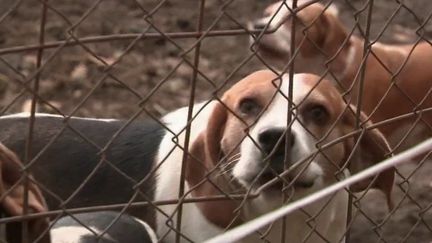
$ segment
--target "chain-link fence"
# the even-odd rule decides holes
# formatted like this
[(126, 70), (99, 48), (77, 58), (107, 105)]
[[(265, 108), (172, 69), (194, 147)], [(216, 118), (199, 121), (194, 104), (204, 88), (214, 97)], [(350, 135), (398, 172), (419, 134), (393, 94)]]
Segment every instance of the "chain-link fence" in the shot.
[[(201, 242), (331, 185), (408, 148), (432, 136), (432, 46), (428, 39), (431, 26), (432, 6), (428, 0), (404, 1), (393, 0), (273, 1), (220, 0), (178, 1), (161, 0), (95, 1), (2, 0), (0, 6), (0, 48), (1, 142), (6, 146), (1, 156), (2, 188), (2, 242), (49, 242), (48, 233), (62, 216), (70, 216), (80, 225), (103, 240), (120, 216), (115, 218), (108, 227), (98, 232), (73, 214), (102, 211), (114, 211), (135, 216), (156, 229), (160, 242)], [(430, 152), (354, 186), (323, 197), (250, 234), (245, 242), (431, 242), (432, 236)], [(5, 116), (22, 111), (30, 112), (26, 115)], [(317, 76), (304, 76), (293, 73), (310, 73)], [(54, 115), (35, 115), (38, 111)], [(253, 73), (260, 69), (269, 69), (260, 73)]]

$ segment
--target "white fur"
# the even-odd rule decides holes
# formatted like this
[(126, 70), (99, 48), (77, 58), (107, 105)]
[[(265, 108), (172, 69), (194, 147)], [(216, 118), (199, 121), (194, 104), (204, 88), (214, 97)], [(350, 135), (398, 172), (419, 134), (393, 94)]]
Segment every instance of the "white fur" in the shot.
[[(255, 178), (263, 166), (262, 159), (263, 159), (259, 148), (255, 144), (258, 140), (259, 134), (263, 131), (270, 128), (279, 128), (283, 129), (286, 127), (287, 119), (288, 102), (284, 96), (278, 93), (270, 106), (250, 132), (250, 136), (241, 144), (241, 156), (239, 161), (234, 168), (233, 175), (243, 184)], [(311, 154), (316, 142), (303, 126), (296, 119), (292, 126), (291, 131), (296, 138), (295, 144), (291, 151), (291, 156), (290, 161), (297, 161)], [(296, 74), (293, 89), (293, 101), (298, 104), (304, 98), (308, 91), (300, 80), (303, 76), (303, 74)], [(303, 173), (299, 179), (300, 180), (307, 180), (321, 176), (322, 172), (316, 162), (312, 161), (310, 168)], [(280, 89), (287, 95), (288, 87), (288, 75), (286, 75), (282, 78), (283, 82)]]
[[(319, 214), (311, 223), (319, 233), (323, 235), (331, 242), (341, 242), (345, 231), (347, 199), (347, 192), (341, 191), (330, 197), (325, 198), (303, 209), (311, 215)], [(158, 173), (156, 189), (156, 201), (163, 200), (176, 199), (178, 195), (180, 178), (182, 150), (176, 147), (172, 141), (175, 136), (169, 133), (163, 138), (158, 156), (159, 162), (173, 150), (167, 160), (163, 161)], [(182, 227), (181, 232), (194, 241), (200, 242), (223, 232), (221, 228), (214, 225), (205, 218), (195, 204), (186, 202), (183, 206)], [(262, 167), (260, 160), (260, 153), (250, 139), (246, 137), (240, 146), (241, 154), (240, 160), (234, 168), (233, 176), (246, 185), (249, 176), (255, 176)], [(250, 136), (256, 140), (259, 130), (270, 127), (286, 127), (287, 100), (278, 94), (276, 99), (250, 132)], [(248, 220), (270, 211), (281, 205), (280, 193), (276, 195), (260, 195), (259, 198), (248, 201), (242, 209), (244, 217)], [(288, 225), (286, 229), (287, 242), (303, 242), (303, 238), (308, 235), (311, 229), (306, 223), (309, 217), (305, 212), (298, 211), (287, 216)], [(310, 154), (316, 142), (305, 130), (299, 122), (294, 122), (292, 130), (297, 137), (292, 153), (291, 160), (296, 161)], [(299, 180), (314, 181), (312, 188), (296, 190), (295, 198), (301, 197), (326, 186), (322, 178), (324, 172), (318, 163), (313, 160)], [(178, 135), (179, 144), (183, 146), (184, 140), (184, 131), (180, 132), (186, 125), (187, 108), (183, 108), (166, 115), (163, 120), (174, 134)], [(213, 101), (200, 113), (192, 123), (191, 134), (191, 145), (201, 132), (205, 130), (208, 119), (213, 109)], [(157, 232), (160, 237), (170, 232), (164, 240), (168, 242), (174, 242), (175, 232), (170, 230), (167, 225), (167, 217), (157, 212)], [(298, 102), (306, 95), (307, 90), (301, 81), (303, 74), (296, 74), (294, 84), (294, 101)], [(280, 222), (275, 222), (269, 234), (266, 238), (272, 242), (279, 242), (282, 227)], [(165, 205), (160, 207), (166, 215), (172, 215), (177, 205)], [(242, 242), (262, 242), (256, 234), (253, 234)], [(325, 242), (315, 233), (306, 242)], [(288, 90), (288, 79), (285, 75), (281, 89), (285, 92)], [(194, 106), (195, 113), (203, 107), (203, 103)], [(177, 214), (172, 217), (172, 227), (175, 227)], [(189, 189), (187, 182), (185, 182), (185, 192)]]
[[(325, 207), (315, 220), (316, 230), (325, 236), (326, 240), (339, 243), (345, 231), (345, 225), (347, 201), (347, 194), (344, 192), (338, 192), (333, 198), (328, 197), (303, 209), (311, 215), (313, 215)], [(241, 144), (241, 156), (239, 161), (234, 168), (233, 173), (234, 177), (238, 178), (244, 185), (248, 185), (246, 181), (256, 177), (263, 167), (261, 153), (254, 143), (248, 138)], [(277, 94), (273, 102), (268, 109), (250, 132), (250, 136), (256, 141), (258, 141), (258, 134), (263, 130), (270, 128), (285, 128), (287, 119), (288, 102), (282, 95)], [(295, 135), (296, 139), (294, 146), (291, 150), (291, 154), (290, 161), (298, 161), (311, 154), (315, 147), (316, 141), (297, 120), (294, 122), (290, 131)], [(298, 211), (287, 216), (288, 226), (286, 230), (287, 242), (302, 242), (312, 229), (305, 224), (309, 218), (305, 213)], [(321, 178), (324, 172), (316, 161), (312, 161), (307, 168), (300, 176), (298, 180), (307, 182), (314, 181), (313, 187), (305, 189), (297, 188), (293, 200), (304, 196), (311, 192), (316, 191), (326, 186)], [(276, 207), (280, 206), (280, 192), (279, 195), (267, 197), (263, 195), (259, 200), (250, 203), (246, 214), (248, 218), (253, 218), (260, 214), (268, 212)], [(308, 91), (301, 81), (303, 74), (297, 74), (294, 76), (293, 97), (293, 101), (297, 104), (303, 100)], [(280, 242), (281, 222), (277, 222), (273, 227), (269, 236), (265, 238), (271, 242)], [(285, 75), (280, 89), (287, 95), (288, 87), (288, 76)], [(312, 234), (310, 238), (304, 242), (325, 242), (316, 234)], [(248, 239), (244, 242), (250, 242), (257, 239)], [(332, 201), (326, 206), (328, 200)]]
[(147, 223), (137, 218), (133, 217), (133, 219), (142, 225), (143, 225), (147, 232), (150, 238), (152, 243), (157, 243), (158, 241), (158, 239), (155, 232), (154, 231)]
[[(95, 236), (103, 232), (94, 227), (89, 227), (92, 231), (87, 228), (83, 226), (63, 226), (61, 227), (55, 228), (50, 231), (51, 241), (54, 243), (81, 243), (82, 238), (86, 236)], [(146, 223), (138, 218), (132, 217), (132, 219), (143, 225), (147, 232), (150, 238), (152, 243), (158, 242), (157, 236), (152, 228)], [(104, 233), (101, 239), (105, 239), (114, 242), (115, 240), (108, 233)]]
[[(171, 131), (163, 138), (157, 158), (162, 164), (158, 172), (159, 176), (157, 178), (155, 196), (155, 200), (164, 200), (177, 199), (179, 191), (181, 166), (183, 151), (175, 145), (173, 141), (174, 137), (178, 135), (178, 143), (183, 147), (185, 132), (180, 132), (186, 127), (187, 121), (187, 108), (181, 108), (165, 116), (163, 120)], [(196, 205), (192, 203), (183, 204), (182, 233), (191, 238), (193, 241), (200, 242), (212, 236), (222, 233), (222, 230), (206, 220)], [(209, 103), (204, 109), (196, 118), (191, 127), (190, 141), (194, 141), (197, 137), (206, 127), (208, 118), (213, 108), (213, 104)], [(170, 231), (167, 238), (163, 239), (167, 242), (175, 242), (175, 234), (166, 224), (168, 219), (159, 212), (157, 215), (157, 228), (158, 236), (161, 237)], [(176, 214), (174, 214), (175, 205), (165, 205), (158, 207), (168, 215), (173, 215), (172, 220), (172, 227), (176, 227)], [(194, 105), (194, 112), (195, 114), (203, 107), (204, 103)], [(189, 187), (186, 182), (185, 187), (185, 192), (189, 191)], [(172, 151), (170, 155), (164, 162), (162, 160)], [(172, 131), (175, 135), (171, 134)]]
[[(66, 227), (61, 227), (50, 230), (51, 240), (54, 243), (78, 243), (82, 242), (81, 239), (86, 236), (95, 236), (95, 233), (98, 234), (102, 233), (95, 228), (90, 226), (91, 231), (88, 229), (84, 227), (78, 226), (64, 226)], [(113, 239), (106, 233), (102, 236), (102, 240), (104, 237), (106, 240), (110, 240), (113, 241)]]

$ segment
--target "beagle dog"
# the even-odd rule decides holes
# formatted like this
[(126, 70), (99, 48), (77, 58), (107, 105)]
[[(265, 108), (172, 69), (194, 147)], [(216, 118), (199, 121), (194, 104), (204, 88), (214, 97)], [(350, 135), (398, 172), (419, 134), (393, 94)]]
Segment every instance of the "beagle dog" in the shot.
[[(392, 45), (375, 42), (371, 43), (371, 51), (365, 61), (365, 70), (361, 105), (361, 109), (376, 123), (402, 115), (423, 109), (432, 107), (432, 98), (431, 94), (432, 80), (432, 45), (424, 40), (415, 44), (397, 45)], [(341, 91), (348, 93), (347, 98), (351, 99), (350, 103), (357, 104), (359, 93), (359, 75), (363, 57), (364, 40), (360, 37), (352, 35), (347, 31), (337, 16), (337, 10), (332, 6), (325, 6), (319, 3), (308, 3), (311, 1), (299, 1), (299, 5), (304, 7), (296, 14), (295, 45), (298, 52), (294, 61), (294, 72), (306, 72), (321, 75), (327, 74)], [(268, 25), (268, 29), (276, 29), (274, 33), (264, 34), (261, 38), (256, 40), (252, 39), (252, 44), (265, 61), (278, 67), (286, 66), (292, 56), (290, 48), (293, 16), (287, 7), (292, 7), (292, 1), (276, 2), (265, 9), (264, 16), (251, 24), (254, 28), (263, 29)], [(396, 121), (380, 126), (380, 130), (389, 138), (402, 128), (410, 127), (420, 115), (407, 119)], [(423, 112), (418, 127), (427, 128), (425, 136), (432, 136), (432, 112)], [(400, 141), (400, 137), (394, 137), (391, 142)]]
[[(184, 198), (198, 198), (222, 195), (229, 197), (233, 193), (246, 192), (250, 193), (259, 192), (257, 197), (240, 201), (233, 200), (186, 203), (182, 206), (181, 234), (184, 240), (199, 242), (221, 233), (227, 228), (254, 218), (289, 202), (321, 189), (348, 175), (353, 174), (369, 166), (382, 161), (389, 152), (389, 147), (385, 138), (378, 130), (366, 130), (362, 136), (350, 137), (327, 147), (323, 146), (355, 130), (356, 119), (352, 112), (356, 107), (346, 105), (337, 89), (328, 81), (311, 74), (294, 74), (292, 93), (293, 114), (289, 126), (287, 122), (289, 80), (288, 75), (279, 76), (268, 70), (262, 70), (249, 75), (229, 89), (220, 100), (199, 104), (194, 107), (194, 117), (191, 123), (189, 152), (185, 165), (185, 179)], [(272, 226), (248, 238), (244, 242), (259, 242), (263, 239), (273, 242), (280, 242), (281, 231), (285, 231), (287, 242), (341, 242), (344, 238), (348, 204), (346, 191), (340, 191), (334, 195), (307, 206), (302, 210), (287, 216), (285, 229), (280, 222), (274, 222)], [(182, 168), (181, 160), (184, 146), (186, 119), (178, 119), (186, 116), (186, 107), (164, 117), (164, 121), (174, 135), (167, 135), (163, 139), (157, 156), (160, 164), (156, 187), (156, 200), (167, 200), (175, 198), (179, 195), (179, 184)], [(157, 235), (168, 242), (174, 242), (177, 214), (179, 209), (177, 205), (162, 205), (162, 212), (157, 214)], [(390, 195), (393, 182), (394, 172), (390, 170), (350, 188), (353, 192), (361, 191), (369, 187), (377, 188), (384, 192), (391, 206)], [(370, 125), (362, 114), (363, 125)]]
[[(159, 205), (157, 209), (151, 206), (127, 212), (157, 228), (158, 240), (165, 242), (175, 242), (176, 228), (180, 227), (180, 240), (201, 242), (222, 232), (228, 228), (249, 220), (320, 189), (383, 160), (389, 154), (389, 146), (380, 131), (367, 129), (356, 134), (357, 120), (354, 115), (355, 107), (346, 105), (338, 91), (329, 81), (310, 74), (294, 74), (293, 86), (289, 87), (288, 75), (279, 76), (267, 69), (250, 74), (227, 91), (221, 98), (193, 105), (193, 119), (187, 122), (188, 108), (182, 108), (164, 116), (161, 123), (149, 121), (137, 121), (105, 120), (73, 117), (69, 118), (44, 114), (38, 114), (35, 118), (31, 157), (36, 156), (30, 168), (36, 180), (43, 188), (49, 208), (65, 208), (129, 202), (136, 200), (169, 201), (174, 200), (173, 204)], [(279, 221), (251, 236), (245, 242), (261, 242), (261, 238), (273, 242), (280, 242), (281, 232), (285, 232), (287, 242), (339, 242), (343, 240), (346, 229), (347, 201), (348, 191), (340, 191), (287, 216), (285, 225)], [(0, 140), (16, 152), (19, 156), (23, 156), (27, 125), (29, 120), (27, 115), (19, 114), (0, 118)], [(394, 174), (393, 170), (389, 170), (349, 188), (353, 193), (373, 187), (384, 192), (389, 206)], [(362, 114), (360, 125), (366, 127), (371, 125)], [(292, 100), (288, 103), (288, 91), (292, 89)], [(176, 222), (181, 209), (181, 225)], [(292, 108), (292, 117), (287, 115), (288, 107)], [(185, 201), (180, 207), (177, 201)], [(155, 225), (152, 220), (155, 213)]]
[(50, 234), (52, 243), (122, 243), (120, 242), (129, 243), (154, 243), (158, 242), (154, 231), (148, 224), (138, 219), (126, 214), (119, 215), (119, 212), (105, 211), (97, 212), (81, 213), (63, 217), (53, 224)]

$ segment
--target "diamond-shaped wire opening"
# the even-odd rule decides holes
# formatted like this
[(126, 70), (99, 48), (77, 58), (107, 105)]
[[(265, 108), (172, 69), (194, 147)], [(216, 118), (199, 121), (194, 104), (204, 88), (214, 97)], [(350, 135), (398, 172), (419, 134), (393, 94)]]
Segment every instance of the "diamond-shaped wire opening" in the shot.
[[(148, 117), (163, 126), (159, 119), (160, 115), (176, 107), (190, 103), (189, 95), (197, 93), (196, 100), (212, 98), (221, 103), (220, 94), (232, 83), (259, 66), (275, 69), (254, 47), (259, 39), (271, 34), (250, 29), (244, 21), (250, 20), (250, 16), (241, 16), (244, 5), (235, 1), (218, 1), (208, 2), (202, 10), (193, 11), (191, 17), (182, 16), (177, 21), (172, 18), (164, 19), (165, 15), (174, 15), (181, 4), (164, 1), (158, 3), (152, 2), (131, 1), (114, 10), (115, 3), (99, 1), (87, 5), (69, 18), (70, 12), (64, 10), (62, 3), (38, 2), (47, 5), (50, 12), (47, 23), (65, 22), (67, 29), (55, 24), (45, 26), (48, 33), (58, 33), (47, 37), (48, 42), (66, 38), (76, 47), (69, 47), (67, 42), (53, 43), (54, 50), (45, 50), (42, 65), (36, 68), (37, 55), (18, 56), (23, 60), (30, 63), (30, 67), (18, 67), (14, 60), (14, 50), (1, 49), (0, 53), (11, 53), (1, 58), (3, 68), (7, 69), (6, 80), (12, 80), (21, 91), (11, 92), (13, 98), (3, 106), (3, 114), (13, 110), (18, 111), (22, 109), (21, 103), (31, 103), (25, 94), (37, 97), (41, 111), (47, 110), (61, 115), (106, 116), (103, 108), (113, 111), (119, 117), (128, 118), (130, 123), (143, 117)], [(409, 136), (415, 136), (415, 126), (422, 123), (428, 127), (426, 116), (418, 110), (427, 108), (427, 101), (432, 91), (431, 87), (420, 100), (413, 100), (397, 82), (401, 76), (399, 68), (388, 67), (374, 48), (380, 37), (390, 35), (389, 26), (394, 26), (393, 21), (403, 10), (414, 19), (417, 28), (418, 41), (427, 41), (424, 28), (431, 16), (423, 13), (419, 18), (410, 4), (394, 1), (394, 10), (383, 23), (364, 27), (363, 21), (367, 22), (369, 1), (358, 2), (356, 7), (349, 1), (338, 1), (351, 11), (343, 12), (354, 17), (355, 25), (349, 31), (338, 49), (332, 53), (327, 53), (314, 39), (310, 31), (329, 10), (325, 8), (312, 23), (297, 22), (298, 36), (304, 36), (299, 43), (299, 48), (292, 57), (287, 59), (281, 69), (288, 71), (292, 62), (295, 66), (301, 65), (302, 46), (311, 43), (316, 53), (324, 58), (319, 75), (331, 77), (342, 87), (346, 87), (333, 67), (355, 31), (372, 43), (361, 48), (369, 59), (377, 59), (377, 65), (382, 66), (383, 72), (390, 77), (389, 94), (395, 90), (411, 105), (409, 110), (415, 117), (394, 148), (400, 148)], [(423, 159), (417, 167), (397, 174), (399, 181), (397, 188), (409, 202), (417, 205), (414, 210), (418, 214), (410, 229), (399, 230), (407, 242), (421, 228), (430, 229), (427, 218), (429, 204), (418, 203), (419, 198), (410, 180), (428, 164)], [(404, 205), (401, 200), (397, 208), (379, 218), (372, 217), (368, 200), (369, 193), (355, 194), (350, 193), (354, 198), (354, 206), (357, 210), (348, 224), (347, 232), (358, 229), (356, 222), (360, 216), (364, 217), (377, 239), (387, 241), (389, 225)], [(145, 176), (133, 179), (123, 173), (105, 156), (111, 142), (97, 146), (86, 135), (74, 128), (66, 118), (64, 127), (101, 153), (100, 165), (129, 180), (135, 193), (127, 205), (121, 206), (124, 211), (137, 195), (145, 196), (140, 187), (149, 178)], [(122, 26), (118, 29), (111, 29), (107, 26), (114, 23), (113, 18), (102, 24), (100, 33), (94, 33), (90, 27), (103, 15), (126, 11), (134, 9), (128, 17), (131, 21), (140, 18), (133, 26)], [(316, 237), (325, 239), (317, 225), (319, 217), (328, 207), (332, 197), (316, 212), (312, 213), (302, 210), (310, 230), (303, 242)], [(248, 43), (248, 38), (257, 38), (248, 53), (245, 47), (232, 65), (222, 68), (213, 66), (212, 61), (220, 63), (228, 59), (220, 53), (232, 53), (238, 43)], [(356, 93), (364, 75), (360, 64), (353, 78), (357, 83), (343, 92), (348, 103), (358, 103)], [(209, 171), (202, 179), (204, 183), (216, 184), (212, 177), (219, 174), (226, 175), (231, 168), (222, 161), (220, 165)], [(5, 23), (26, 4), (18, 1), (0, 17), (0, 24)], [(52, 93), (59, 89), (71, 88), (75, 89), (68, 94), (73, 104), (59, 104), (63, 97)], [(65, 72), (78, 79), (73, 83), (65, 76), (59, 76), (63, 70), (56, 70), (55, 66), (62, 62), (74, 63)], [(177, 232), (176, 219), (177, 209), (164, 216), (173, 231)], [(180, 131), (168, 131), (173, 137), (175, 147), (181, 152), (189, 146), (177, 141)], [(127, 108), (114, 104), (106, 104), (103, 97), (118, 96), (116, 100), (128, 103)], [(326, 143), (318, 141), (314, 156), (326, 156)], [(200, 33), (195, 32), (195, 21), (202, 12), (206, 17)], [(337, 163), (328, 158), (329, 164), (339, 169), (334, 174), (336, 181), (342, 176), (344, 167), (339, 168)], [(41, 90), (35, 95), (31, 83), (34, 78), (41, 79)], [(91, 37), (95, 34), (111, 35), (101, 43)], [(255, 236), (265, 239), (271, 230), (271, 226)], [(161, 101), (159, 97), (184, 96), (183, 100), (168, 99)], [(53, 194), (45, 185), (35, 182), (46, 194)], [(185, 90), (193, 82), (199, 92)], [(235, 154), (226, 155), (225, 160), (237, 159)], [(287, 8), (290, 2), (280, 4), (292, 13), (296, 11)], [(193, 195), (194, 189), (185, 190), (184, 195)], [(43, 79), (48, 77), (62, 84), (50, 85), (53, 81)], [(181, 3), (188, 7), (199, 5), (196, 3)], [(374, 8), (383, 9), (382, 3), (375, 3)], [(230, 192), (220, 190), (221, 195), (230, 196)], [(305, 126), (298, 118), (294, 117), (293, 121)], [(253, 138), (247, 133), (241, 141)], [(323, 5), (328, 7), (337, 1), (331, 1)], [(377, 102), (385, 105), (385, 96)], [(378, 125), (378, 129), (386, 125), (386, 120)], [(114, 141), (125, 131), (118, 131)], [(69, 214), (67, 207), (61, 207), (64, 213)], [(51, 195), (61, 202), (66, 199)], [(158, 210), (154, 202), (149, 202), (154, 209)], [(226, 46), (218, 44), (222, 41), (228, 41)], [(149, 65), (139, 69), (136, 64)], [(35, 158), (28, 163), (37, 165)], [(37, 46), (23, 47), (38, 50)], [(196, 81), (188, 82), (196, 74)], [(254, 32), (255, 36), (241, 35)], [(152, 48), (163, 52), (155, 54)], [(183, 132), (187, 134), (190, 129), (184, 128)], [(25, 43), (37, 43), (37, 39)], [(373, 114), (367, 120), (375, 120)], [(117, 41), (122, 38), (131, 42)], [(275, 173), (279, 180), (285, 179)], [(38, 36), (36, 31), (29, 36)], [(142, 78), (144, 72), (149, 78)], [(194, 61), (197, 56), (200, 63)], [(182, 200), (176, 206), (183, 205)], [(363, 120), (359, 125), (366, 125)], [(187, 240), (188, 235), (181, 235)], [(190, 157), (195, 156), (186, 151)], [(157, 168), (151, 173), (157, 173)], [(164, 214), (163, 209), (158, 212)]]

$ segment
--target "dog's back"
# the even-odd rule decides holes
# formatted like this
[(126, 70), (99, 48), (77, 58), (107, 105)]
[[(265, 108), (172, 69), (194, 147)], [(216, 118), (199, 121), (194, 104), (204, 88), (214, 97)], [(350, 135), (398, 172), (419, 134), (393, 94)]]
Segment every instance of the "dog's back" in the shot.
[[(135, 192), (134, 188), (135, 184), (145, 178), (150, 172), (154, 163), (154, 158), (164, 133), (163, 127), (155, 122), (150, 121), (142, 122), (132, 122), (112, 140), (112, 143), (104, 153), (100, 153), (102, 149), (110, 140), (126, 123), (125, 121), (72, 118), (67, 121), (67, 126), (62, 117), (41, 114), (36, 117), (34, 125), (31, 152), (31, 159), (41, 151), (44, 150), (29, 170), (40, 183), (50, 209), (57, 209), (61, 204), (60, 199), (68, 202), (63, 206), (70, 208), (123, 203), (128, 202)], [(25, 116), (7, 116), (0, 118), (0, 140), (24, 160), (29, 118)], [(139, 194), (135, 201), (148, 199), (153, 200), (154, 177), (150, 176), (139, 188), (143, 194)], [(153, 220), (152, 210), (140, 208), (130, 213), (149, 222)], [(43, 189), (45, 187), (59, 197), (54, 196)], [(53, 142), (49, 144), (56, 136), (58, 136)], [(70, 195), (74, 196), (69, 200)]]

